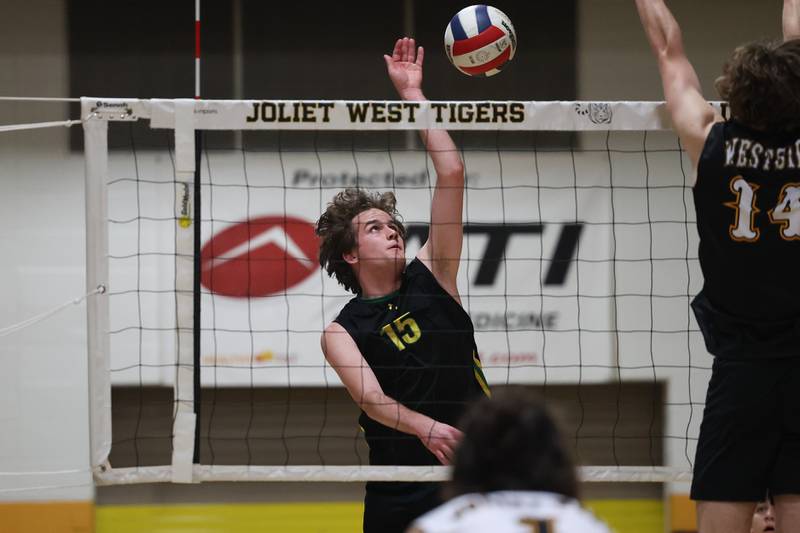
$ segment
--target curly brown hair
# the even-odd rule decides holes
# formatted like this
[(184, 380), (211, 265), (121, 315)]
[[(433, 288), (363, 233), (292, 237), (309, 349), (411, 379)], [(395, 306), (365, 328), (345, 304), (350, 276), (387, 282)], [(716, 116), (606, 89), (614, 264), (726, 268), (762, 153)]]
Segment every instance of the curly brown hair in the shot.
[(508, 386), (495, 389), (491, 398), (485, 397), (471, 405), (462, 418), (459, 426), (464, 434), (454, 456), (451, 480), (445, 487), (445, 494), (450, 498), (470, 493), (483, 493), (503, 490), (551, 492), (578, 499), (579, 492), (576, 469), (571, 453), (565, 442), (559, 424), (540, 398), (523, 386)]
[(361, 292), (361, 288), (351, 266), (343, 259), (343, 255), (353, 250), (356, 245), (356, 231), (352, 223), (353, 218), (362, 212), (375, 208), (382, 210), (391, 216), (402, 239), (405, 240), (406, 231), (396, 207), (396, 198), (392, 192), (369, 192), (362, 189), (348, 188), (335, 196), (317, 221), (315, 232), (320, 239), (319, 258), (320, 266), (341, 285), (347, 290), (357, 294)]
[(732, 117), (744, 124), (758, 130), (776, 132), (794, 131), (800, 128), (800, 99), (797, 95), (800, 90), (800, 38), (784, 42), (774, 41), (760, 41), (747, 44), (736, 48), (728, 61), (724, 65), (722, 75), (715, 81), (715, 86), (721, 98), (729, 102)]

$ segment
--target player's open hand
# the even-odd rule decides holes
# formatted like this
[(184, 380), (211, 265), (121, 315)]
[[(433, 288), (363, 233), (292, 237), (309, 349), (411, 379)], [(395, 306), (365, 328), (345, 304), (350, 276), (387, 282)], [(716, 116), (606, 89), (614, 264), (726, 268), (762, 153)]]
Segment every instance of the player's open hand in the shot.
[(424, 52), (423, 47), (417, 47), (414, 38), (405, 37), (396, 41), (392, 55), (384, 55), (389, 76), (399, 95), (404, 99), (418, 99), (421, 95), (422, 71)]
[(425, 445), (443, 465), (450, 465), (453, 458), (454, 451), (463, 436), (461, 431), (449, 425), (439, 422), (434, 421), (429, 430), (424, 434), (419, 437)]

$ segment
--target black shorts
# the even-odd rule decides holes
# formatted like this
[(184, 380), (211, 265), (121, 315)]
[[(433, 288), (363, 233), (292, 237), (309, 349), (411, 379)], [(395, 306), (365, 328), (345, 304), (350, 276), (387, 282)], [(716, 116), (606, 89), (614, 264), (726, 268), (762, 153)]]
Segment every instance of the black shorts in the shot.
[(368, 482), (366, 490), (363, 526), (364, 533), (403, 533), (416, 518), (440, 505), (440, 483), (426, 482)]
[(800, 358), (733, 360), (716, 358), (713, 364), (696, 454), (691, 494), (692, 500), (723, 501), (762, 501), (768, 489), (773, 494), (800, 494)]

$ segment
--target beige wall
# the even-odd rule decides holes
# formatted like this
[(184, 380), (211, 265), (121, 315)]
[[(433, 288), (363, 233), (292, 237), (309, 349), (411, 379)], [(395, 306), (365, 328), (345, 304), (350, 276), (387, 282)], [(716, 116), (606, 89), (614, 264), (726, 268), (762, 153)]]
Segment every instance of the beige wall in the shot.
[[(638, 20), (632, 0), (581, 0), (578, 7), (579, 85), (579, 100), (656, 100), (662, 98), (657, 71)], [(33, 96), (66, 97), (69, 90), (65, 12), (65, 0), (4, 0), (0, 20), (0, 96)], [(780, 30), (781, 0), (676, 0), (669, 3), (684, 31), (686, 50), (698, 73), (708, 98), (715, 98), (713, 83), (723, 61), (736, 44), (753, 39), (779, 36)], [(68, 117), (66, 104), (28, 104), (0, 102), (0, 123), (25, 122), (41, 120), (56, 120)], [(64, 139), (64, 133), (61, 129), (41, 134), (49, 138)], [(524, 34), (525, 22), (519, 22), (519, 31)]]
[[(663, 100), (657, 68), (639, 21), (633, 0), (583, 0), (579, 2), (578, 15), (579, 83), (578, 98), (584, 100)], [(736, 45), (756, 39), (779, 37), (781, 33), (781, 0), (675, 0), (668, 3), (682, 28), (686, 53), (693, 64), (701, 81), (706, 99), (718, 99), (712, 85), (723, 63)]]
[[(0, 10), (0, 96), (53, 97), (67, 97), (69, 89), (67, 51), (66, 4), (64, 0), (3, 0)], [(0, 124), (21, 123), (62, 120), (69, 118), (67, 103), (33, 103), (0, 101)], [(0, 139), (0, 145), (22, 146), (33, 144), (66, 147), (66, 130), (62, 128), (51, 129), (8, 135)]]

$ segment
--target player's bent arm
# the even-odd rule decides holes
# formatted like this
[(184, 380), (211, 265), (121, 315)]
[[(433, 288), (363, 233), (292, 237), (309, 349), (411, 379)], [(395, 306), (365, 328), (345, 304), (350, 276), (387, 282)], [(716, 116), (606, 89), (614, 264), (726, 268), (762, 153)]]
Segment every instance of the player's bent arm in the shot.
[(322, 334), (321, 343), (323, 352), (328, 362), (336, 371), (355, 403), (372, 419), (386, 426), (418, 437), (433, 454), (444, 464), (449, 464), (454, 448), (461, 436), (459, 430), (406, 407), (384, 393), (373, 371), (368, 364), (350, 335), (340, 324), (334, 322), (329, 325)]
[(712, 124), (723, 119), (709, 104), (702, 95), (700, 83), (695, 71), (684, 52), (681, 30), (674, 17), (662, 0), (636, 0), (636, 4), (643, 27), (658, 62), (667, 107), (673, 126), (681, 141), (695, 169)]
[(784, 42), (787, 41), (800, 38), (800, 0), (784, 0), (782, 24)]

